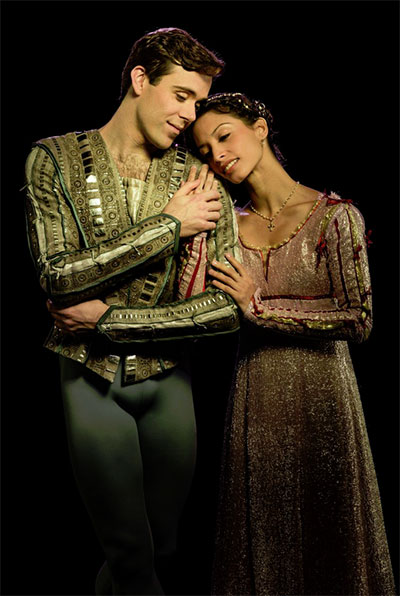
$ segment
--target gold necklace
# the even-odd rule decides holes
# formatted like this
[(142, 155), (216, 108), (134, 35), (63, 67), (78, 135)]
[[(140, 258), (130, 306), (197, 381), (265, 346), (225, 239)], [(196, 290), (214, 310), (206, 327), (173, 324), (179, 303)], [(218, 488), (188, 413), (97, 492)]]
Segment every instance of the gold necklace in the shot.
[(269, 221), (268, 228), (269, 231), (272, 231), (275, 227), (274, 221), (275, 219), (283, 209), (287, 203), (294, 193), (299, 183), (299, 181), (297, 181), (288, 196), (282, 204), (277, 212), (272, 216), (266, 216), (258, 211), (252, 206), (254, 205), (250, 205), (250, 209), (262, 218), (268, 221)]

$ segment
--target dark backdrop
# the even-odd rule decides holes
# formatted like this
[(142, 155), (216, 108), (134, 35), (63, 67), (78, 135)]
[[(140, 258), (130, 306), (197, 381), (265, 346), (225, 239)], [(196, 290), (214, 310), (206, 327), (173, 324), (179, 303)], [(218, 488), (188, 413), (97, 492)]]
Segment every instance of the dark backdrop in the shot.
[[(42, 137), (102, 126), (117, 108), (120, 75), (133, 41), (144, 33), (165, 26), (181, 26), (225, 58), (228, 65), (225, 75), (215, 83), (214, 91), (239, 90), (265, 101), (274, 113), (281, 147), (291, 176), (318, 190), (333, 190), (356, 203), (372, 232), (373, 244), (369, 252), (374, 294), (375, 327), (368, 342), (351, 348), (360, 387), (381, 492), (389, 542), (397, 575), (398, 539), (398, 282), (398, 3), (381, 1), (293, 2), (133, 2), (13, 2), (1, 2), (2, 16), (2, 274), (3, 534), (3, 595), (93, 594), (93, 578), (103, 558), (76, 489), (68, 459), (55, 356), (41, 348), (50, 323), (26, 247), (23, 208), (23, 164), (32, 142)], [(232, 338), (216, 340), (196, 348), (195, 395), (199, 429), (199, 461), (193, 489), (183, 517), (180, 536), (181, 584), (172, 589), (185, 595), (207, 593), (212, 545), (218, 460), (221, 443), (223, 416), (235, 346)]]

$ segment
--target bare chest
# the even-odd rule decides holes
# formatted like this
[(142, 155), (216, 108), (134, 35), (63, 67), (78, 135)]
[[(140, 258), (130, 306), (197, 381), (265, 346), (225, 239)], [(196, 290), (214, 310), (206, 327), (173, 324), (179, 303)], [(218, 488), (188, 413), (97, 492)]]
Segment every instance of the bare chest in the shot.
[(145, 181), (147, 176), (151, 161), (149, 160), (145, 160), (133, 154), (128, 156), (123, 159), (119, 158), (117, 155), (113, 155), (114, 160), (119, 174), (123, 177), (132, 178)]

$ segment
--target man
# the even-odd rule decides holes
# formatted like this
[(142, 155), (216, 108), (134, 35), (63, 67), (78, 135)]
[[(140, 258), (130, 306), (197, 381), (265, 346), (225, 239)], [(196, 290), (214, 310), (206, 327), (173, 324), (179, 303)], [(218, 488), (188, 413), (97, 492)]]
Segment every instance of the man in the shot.
[(235, 331), (240, 326), (235, 303), (225, 294), (210, 288), (184, 301), (175, 301), (180, 239), (208, 232), (206, 247), (209, 258), (223, 259), (226, 251), (238, 257), (236, 223), (229, 197), (221, 185), (217, 186), (203, 167), (196, 179), (197, 160), (181, 147), (171, 147), (174, 140), (195, 118), (196, 105), (207, 96), (213, 79), (223, 69), (223, 62), (188, 34), (180, 29), (162, 29), (146, 35), (135, 43), (122, 74), (121, 104), (109, 122), (101, 129), (38, 141), (27, 159), (27, 217), (30, 248), (42, 286), (49, 296), (49, 310), (57, 322), (45, 344), (60, 355), (61, 381), (71, 458), (78, 486), (108, 560), (98, 577), (96, 593), (110, 593), (107, 581), (112, 583), (112, 594), (163, 594), (153, 562), (174, 551), (177, 522), (192, 479), (195, 455), (195, 428), (189, 376), (182, 365), (181, 342), (166, 341)]

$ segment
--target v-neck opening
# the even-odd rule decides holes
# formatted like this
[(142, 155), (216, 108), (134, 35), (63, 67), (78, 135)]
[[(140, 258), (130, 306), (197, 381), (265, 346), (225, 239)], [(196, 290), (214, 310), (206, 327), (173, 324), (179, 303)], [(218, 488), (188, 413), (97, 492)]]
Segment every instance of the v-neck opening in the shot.
[(262, 251), (280, 248), (292, 240), (300, 231), (309, 220), (316, 210), (321, 203), (322, 198), (325, 196), (325, 193), (319, 193), (312, 206), (310, 210), (302, 221), (298, 225), (288, 237), (281, 241), (274, 244), (259, 246), (254, 245), (246, 241), (239, 230), (239, 238), (241, 243), (245, 248), (253, 250)]

